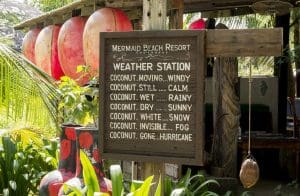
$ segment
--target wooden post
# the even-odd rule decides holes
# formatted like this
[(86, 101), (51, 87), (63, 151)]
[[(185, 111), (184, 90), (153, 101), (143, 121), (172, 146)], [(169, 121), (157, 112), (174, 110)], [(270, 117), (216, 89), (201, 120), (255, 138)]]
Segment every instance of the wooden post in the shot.
[(171, 1), (170, 3), (171, 5), (169, 19), (169, 29), (182, 29), (183, 27), (183, 23), (184, 1), (182, 0), (169, 0)]
[[(294, 48), (298, 47), (300, 43), (300, 37), (299, 24), (300, 20), (297, 17), (295, 12), (298, 11), (299, 11), (299, 9), (295, 9), (294, 12), (294, 44)], [(299, 97), (300, 97), (300, 58), (295, 58), (296, 76), (296, 96)], [(295, 56), (298, 57), (300, 56), (300, 50), (295, 50)]]
[[(169, 29), (183, 29), (183, 23), (184, 5), (184, 1), (182, 0), (169, 0), (168, 3), (171, 6), (167, 9), (169, 9)], [(174, 164), (165, 164), (165, 175), (171, 177), (175, 179), (178, 179), (180, 176), (181, 178), (181, 169), (182, 165)]]
[(290, 14), (286, 15), (280, 16), (276, 16), (275, 20), (276, 24), (276, 27), (283, 27), (283, 47), (284, 51), (283, 56), (275, 58), (274, 75), (279, 77), (278, 78), (278, 131), (284, 133), (286, 132), (286, 125), (287, 103), (288, 81), (288, 72), (289, 62), (288, 58), (289, 54), (288, 55), (289, 43), (289, 26)]
[[(235, 91), (236, 84), (238, 83), (238, 62), (236, 57), (222, 57), (216, 59), (213, 70), (213, 103), (214, 125), (214, 134), (212, 154), (213, 158), (212, 163), (213, 168), (212, 169), (213, 175), (221, 177), (236, 177), (237, 161), (237, 141), (239, 125), (240, 111), (239, 102), (237, 94)], [(221, 29), (227, 28), (224, 24), (219, 24), (215, 27), (218, 29), (223, 28)]]
[(166, 30), (167, 8), (167, 1), (165, 0), (143, 0), (143, 30)]
[[(166, 29), (167, 9), (167, 1), (165, 0), (143, 0), (143, 30), (164, 30)], [(158, 183), (160, 175), (162, 178), (160, 179), (163, 179), (164, 173), (164, 163), (144, 163), (143, 165), (142, 163), (141, 174), (143, 180), (152, 175), (155, 175), (154, 182)], [(150, 193), (150, 195), (153, 195), (157, 186), (152, 186)], [(162, 184), (162, 195), (163, 193), (163, 182)]]

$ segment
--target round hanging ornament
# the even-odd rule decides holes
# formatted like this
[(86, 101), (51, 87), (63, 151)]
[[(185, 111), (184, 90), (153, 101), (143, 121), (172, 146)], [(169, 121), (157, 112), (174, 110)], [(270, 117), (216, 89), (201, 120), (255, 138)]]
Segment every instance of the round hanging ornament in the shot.
[(248, 155), (244, 161), (243, 162), (241, 166), (239, 177), (241, 182), (245, 188), (249, 188), (255, 185), (257, 182), (259, 178), (259, 167), (257, 162), (251, 153), (251, 108), (252, 98), (251, 94), (252, 82), (252, 67), (250, 62), (249, 69), (249, 80), (248, 91), (249, 89), (248, 96), (249, 94), (248, 100), (249, 110), (248, 117), (249, 115), (248, 124), (249, 129), (248, 132)]

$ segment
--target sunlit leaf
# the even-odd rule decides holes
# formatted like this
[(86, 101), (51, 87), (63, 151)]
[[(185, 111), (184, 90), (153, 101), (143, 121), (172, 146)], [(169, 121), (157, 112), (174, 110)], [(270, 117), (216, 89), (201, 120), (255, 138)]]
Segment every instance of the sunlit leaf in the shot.
[(110, 168), (110, 173), (112, 184), (112, 195), (115, 196), (122, 196), (123, 192), (123, 177), (120, 165), (111, 165)]
[(162, 195), (161, 191), (162, 193), (161, 186), (162, 186), (161, 183), (161, 177), (160, 175), (159, 180), (155, 194), (155, 196), (161, 196)]
[(100, 192), (100, 189), (97, 177), (94, 169), (89, 159), (86, 155), (81, 149), (80, 152), (80, 158), (83, 169), (84, 184), (88, 187), (87, 196), (93, 196), (94, 192)]

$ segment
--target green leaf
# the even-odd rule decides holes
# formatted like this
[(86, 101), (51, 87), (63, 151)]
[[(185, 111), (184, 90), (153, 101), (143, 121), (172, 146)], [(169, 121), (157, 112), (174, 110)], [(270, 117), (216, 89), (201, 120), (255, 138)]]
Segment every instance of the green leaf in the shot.
[(208, 180), (202, 183), (194, 192), (195, 193), (196, 193), (203, 188), (206, 188), (208, 184), (215, 184), (219, 186), (220, 186), (218, 182), (215, 180), (212, 179)]
[(9, 186), (10, 184), (11, 189), (15, 191), (17, 189), (17, 185), (15, 181), (9, 181)]
[(220, 195), (214, 192), (209, 191), (205, 191), (205, 192), (200, 195), (203, 196), (218, 196)]
[(134, 180), (131, 182), (131, 186), (130, 191), (133, 192), (137, 190), (137, 189), (141, 187), (141, 186), (144, 182), (145, 181)]
[(78, 65), (76, 68), (76, 73), (79, 73), (83, 71), (84, 70), (84, 66), (82, 65)]
[(3, 196), (9, 196), (9, 189), (5, 188), (7, 189), (3, 189)]
[(94, 169), (89, 159), (81, 149), (80, 152), (80, 158), (82, 165), (83, 169), (83, 173), (84, 181), (85, 184), (88, 188), (87, 196), (93, 196), (94, 192), (100, 192), (100, 189), (97, 177)]
[(149, 195), (150, 188), (152, 184), (151, 184), (154, 177), (153, 175), (151, 176), (149, 176), (144, 182), (140, 188), (134, 192), (134, 195), (137, 196), (142, 196)]
[(187, 188), (189, 184), (189, 180), (191, 176), (191, 170), (189, 167), (188, 169), (185, 176), (182, 178), (180, 180), (176, 186), (176, 188)]
[(53, 78), (28, 61), (23, 55), (4, 44), (0, 43), (0, 104), (0, 118), (1, 116), (0, 123), (6, 127), (10, 127), (10, 124), (16, 126), (24, 124), (27, 126), (35, 126), (47, 128), (48, 132), (50, 127), (59, 127), (57, 117), (57, 103), (59, 99), (59, 95), (56, 89)]
[[(78, 188), (64, 183), (63, 185), (63, 189), (64, 193), (68, 195), (68, 196), (75, 195), (82, 195), (82, 193)], [(71, 191), (69, 194), (68, 192), (71, 190)]]
[(120, 165), (111, 165), (110, 168), (110, 173), (112, 184), (112, 195), (115, 196), (122, 196), (123, 192), (123, 177)]
[(95, 191), (94, 196), (110, 196), (110, 194), (101, 192), (96, 192)]
[(156, 193), (155, 191), (155, 196), (161, 196), (161, 175), (159, 178), (159, 182), (157, 186)]
[(175, 189), (172, 191), (170, 196), (183, 196), (185, 193), (185, 188), (178, 188), (176, 189)]
[(164, 178), (164, 195), (170, 195), (174, 187), (173, 183), (170, 177), (166, 176)]

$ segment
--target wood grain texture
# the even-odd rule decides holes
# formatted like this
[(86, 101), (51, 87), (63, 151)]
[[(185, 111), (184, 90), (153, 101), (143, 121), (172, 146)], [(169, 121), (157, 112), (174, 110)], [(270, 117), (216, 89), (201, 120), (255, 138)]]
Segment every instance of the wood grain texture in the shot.
[(236, 177), (237, 159), (237, 139), (239, 124), (240, 113), (239, 102), (238, 98), (235, 92), (235, 86), (238, 81), (237, 63), (237, 59), (232, 57), (228, 58), (218, 58), (214, 66), (214, 77), (213, 81), (214, 87), (214, 98), (213, 102), (214, 114), (214, 123), (215, 131), (214, 129), (213, 150), (213, 166), (215, 167), (222, 168), (223, 172), (222, 177)]
[(143, 30), (164, 30), (166, 29), (167, 19), (167, 1), (165, 0), (143, 0)]
[[(237, 159), (237, 140), (240, 114), (239, 99), (235, 91), (235, 87), (238, 82), (238, 63), (237, 58), (231, 57), (223, 57), (221, 58), (217, 58), (215, 62), (213, 74), (213, 90), (214, 94), (213, 99), (214, 128), (214, 132), (212, 154), (212, 166), (221, 172), (216, 175), (223, 177), (236, 177)], [(225, 25), (217, 25), (216, 29), (217, 28), (225, 28)]]
[(207, 30), (206, 39), (206, 53), (207, 57), (223, 57), (246, 56), (279, 56), (282, 54), (283, 42), (282, 38), (283, 34), (281, 28), (275, 28), (273, 29), (253, 29), (233, 30), (221, 29), (211, 30)]

